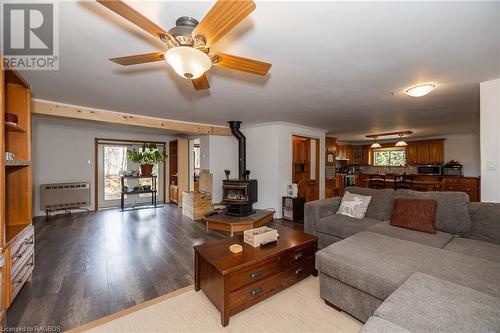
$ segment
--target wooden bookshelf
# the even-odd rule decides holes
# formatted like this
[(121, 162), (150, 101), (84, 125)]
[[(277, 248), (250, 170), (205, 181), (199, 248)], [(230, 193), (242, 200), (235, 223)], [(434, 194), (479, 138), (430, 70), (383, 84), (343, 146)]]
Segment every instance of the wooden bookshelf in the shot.
[[(0, 233), (2, 249), (6, 258), (6, 265), (4, 270), (2, 303), (4, 309), (10, 305), (25, 283), (31, 278), (34, 262), (34, 230), (32, 224), (32, 180), (31, 157), (31, 92), (30, 87), (26, 80), (14, 70), (2, 68), (0, 80), (1, 84), (1, 116), (0, 133), (2, 140), (1, 151), (2, 155), (0, 167), (0, 180), (2, 184), (0, 192)], [(16, 114), (18, 118), (18, 125), (4, 122), (6, 112)], [(5, 152), (12, 152), (15, 156), (15, 160), (4, 160)], [(0, 66), (4, 63), (0, 56)]]

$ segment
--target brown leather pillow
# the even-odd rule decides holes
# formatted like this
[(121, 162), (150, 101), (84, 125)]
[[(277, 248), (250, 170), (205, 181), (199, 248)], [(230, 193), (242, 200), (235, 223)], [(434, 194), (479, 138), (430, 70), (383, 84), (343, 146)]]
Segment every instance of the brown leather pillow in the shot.
[(436, 226), (435, 222), (437, 203), (435, 200), (405, 199), (396, 199), (394, 202), (394, 207), (391, 220), (391, 225), (434, 234), (436, 233)]

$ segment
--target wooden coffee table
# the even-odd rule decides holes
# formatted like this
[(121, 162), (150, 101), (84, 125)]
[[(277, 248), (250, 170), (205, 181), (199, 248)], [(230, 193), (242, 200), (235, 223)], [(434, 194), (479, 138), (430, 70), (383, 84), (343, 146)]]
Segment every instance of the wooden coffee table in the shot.
[(207, 216), (204, 218), (206, 225), (206, 231), (208, 232), (210, 229), (215, 230), (229, 232), (231, 237), (234, 235), (234, 232), (240, 232), (254, 228), (260, 227), (265, 225), (273, 220), (274, 211), (256, 209), (254, 214), (244, 217), (239, 217), (231, 216), (223, 214), (216, 214), (211, 216)]
[[(304, 233), (303, 231), (282, 226), (277, 228), (280, 238), (276, 244), (265, 248), (253, 247), (243, 242), (243, 234), (237, 237), (208, 242), (194, 247), (195, 253), (195, 291), (203, 290), (206, 295), (221, 313), (221, 326), (227, 326), (231, 316), (275, 294), (312, 274), (316, 276), (315, 263), (315, 253), (317, 249), (318, 238)], [(228, 247), (233, 244), (239, 244), (243, 246), (243, 252), (236, 254), (230, 252)]]

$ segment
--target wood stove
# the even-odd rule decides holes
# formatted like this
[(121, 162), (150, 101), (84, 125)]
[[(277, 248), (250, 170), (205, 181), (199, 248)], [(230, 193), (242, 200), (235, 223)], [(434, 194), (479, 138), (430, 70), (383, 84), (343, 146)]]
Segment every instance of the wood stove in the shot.
[(230, 121), (229, 123), (232, 133), (238, 140), (239, 170), (238, 179), (229, 179), (229, 172), (226, 171), (227, 179), (223, 181), (223, 203), (227, 206), (227, 210), (226, 214), (234, 216), (246, 216), (253, 213), (253, 203), (257, 202), (257, 198), (258, 184), (256, 179), (249, 179), (250, 172), (246, 169), (246, 139), (239, 129), (240, 129), (241, 122), (237, 121)]

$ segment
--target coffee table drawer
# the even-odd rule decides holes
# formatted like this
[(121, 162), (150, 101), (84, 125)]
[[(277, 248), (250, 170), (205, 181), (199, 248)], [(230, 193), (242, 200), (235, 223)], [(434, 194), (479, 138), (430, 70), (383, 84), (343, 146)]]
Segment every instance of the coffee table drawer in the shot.
[(231, 291), (238, 289), (244, 286), (260, 280), (270, 275), (278, 272), (279, 266), (279, 262), (277, 259), (272, 261), (257, 265), (254, 266), (233, 274), (228, 277), (228, 283)]
[(291, 251), (280, 258), (280, 270), (286, 269), (315, 255), (315, 248), (314, 244), (310, 244), (310, 245)]
[(312, 274), (314, 267), (314, 258), (309, 258), (286, 270), (279, 273), (275, 274), (234, 291), (229, 294), (229, 308), (233, 309), (247, 303), (254, 302), (268, 297), (274, 290), (278, 289), (280, 290)]

